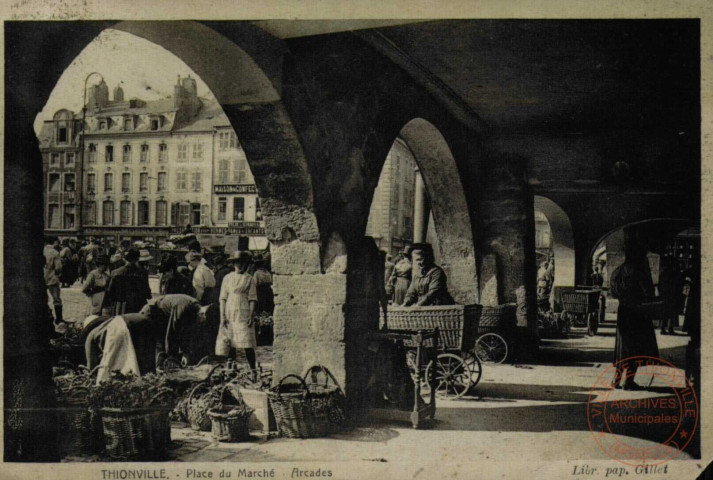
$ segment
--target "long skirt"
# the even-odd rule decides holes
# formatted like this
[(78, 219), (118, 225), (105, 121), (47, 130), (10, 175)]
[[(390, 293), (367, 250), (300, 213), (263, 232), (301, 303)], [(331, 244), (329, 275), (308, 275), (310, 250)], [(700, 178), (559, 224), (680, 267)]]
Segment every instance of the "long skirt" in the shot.
[(625, 359), (636, 356), (642, 356), (658, 358), (659, 352), (656, 339), (654, 326), (650, 318), (644, 316), (628, 308), (620, 306), (617, 316), (617, 325), (614, 362), (615, 364)]

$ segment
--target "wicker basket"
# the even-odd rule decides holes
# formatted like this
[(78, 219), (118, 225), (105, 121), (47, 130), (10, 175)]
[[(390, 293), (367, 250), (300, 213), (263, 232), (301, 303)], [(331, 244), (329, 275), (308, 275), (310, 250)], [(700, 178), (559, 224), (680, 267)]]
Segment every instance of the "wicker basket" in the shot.
[[(237, 399), (240, 405), (230, 405), (224, 403), (224, 397), (226, 390), (232, 386), (227, 384), (223, 389), (221, 395), (221, 405), (217, 407), (211, 408), (208, 412), (212, 425), (211, 431), (214, 439), (221, 442), (241, 442), (249, 439), (249, 434), (248, 421), (253, 411), (245, 406), (238, 388), (231, 389), (233, 394)], [(241, 406), (242, 408), (236, 410), (236, 406)]]
[[(207, 411), (212, 407), (218, 405), (207, 403), (206, 397), (210, 394), (211, 387), (206, 383), (200, 383), (192, 389), (187, 399), (186, 406), (186, 417), (191, 427), (195, 431), (203, 431), (207, 432), (211, 431), (211, 421)], [(204, 390), (201, 395), (198, 393), (202, 390)]]
[(516, 305), (512, 303), (508, 304), (493, 306), (483, 306), (478, 325), (478, 333), (486, 333), (496, 330), (500, 330), (512, 328), (516, 320)]
[[(463, 350), (474, 344), (476, 327), (481, 313), (482, 306), (477, 304), (467, 305), (431, 306), (421, 307), (390, 307), (387, 313), (387, 329), (392, 330), (411, 331), (440, 329), (439, 347), (451, 350)], [(424, 346), (431, 347), (433, 343), (429, 340)]]
[(103, 436), (101, 422), (98, 416), (90, 411), (87, 401), (88, 388), (84, 387), (72, 387), (62, 398), (58, 399), (58, 446), (62, 456), (70, 455), (98, 453), (103, 447)]
[(313, 408), (317, 411), (326, 410), (329, 421), (330, 431), (337, 431), (344, 427), (346, 419), (345, 407), (346, 403), (344, 395), (335, 378), (330, 371), (320, 364), (312, 367), (305, 373), (304, 380), (311, 396)]
[[(164, 455), (167, 447), (171, 440), (170, 431), (170, 407), (149, 407), (143, 408), (104, 408), (100, 409), (107, 454), (112, 458), (124, 460), (133, 459), (158, 459)], [(158, 398), (169, 391), (161, 391), (149, 402), (152, 403)]]
[[(326, 436), (329, 431), (329, 410), (320, 406), (321, 398), (314, 402), (308, 387), (302, 378), (296, 375), (287, 375), (272, 389), (268, 393), (271, 407), (274, 413), (280, 436), (291, 438), (313, 438)], [(289, 383), (285, 385), (284, 382), (289, 378), (296, 378), (300, 384)]]

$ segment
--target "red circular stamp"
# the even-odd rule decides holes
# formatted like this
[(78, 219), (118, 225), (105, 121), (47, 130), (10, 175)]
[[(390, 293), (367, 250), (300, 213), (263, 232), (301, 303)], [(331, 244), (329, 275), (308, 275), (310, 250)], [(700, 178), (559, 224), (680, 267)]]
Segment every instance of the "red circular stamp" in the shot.
[[(610, 367), (601, 374), (590, 391), (587, 407), (587, 417), (590, 431), (599, 447), (608, 455), (618, 461), (631, 466), (658, 465), (676, 458), (690, 443), (698, 426), (699, 414), (699, 404), (694, 390), (683, 371), (670, 363), (655, 357), (636, 356), (625, 359)], [(635, 374), (640, 391), (620, 390), (612, 387), (612, 379), (619, 379), (620, 385), (630, 385)]]

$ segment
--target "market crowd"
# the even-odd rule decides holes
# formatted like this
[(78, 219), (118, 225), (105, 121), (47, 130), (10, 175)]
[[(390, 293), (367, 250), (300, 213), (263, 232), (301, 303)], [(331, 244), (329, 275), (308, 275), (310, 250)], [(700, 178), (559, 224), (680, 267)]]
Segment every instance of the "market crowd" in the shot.
[(179, 252), (164, 253), (158, 265), (159, 281), (159, 296), (154, 296), (149, 285), (149, 263), (153, 259), (148, 249), (135, 248), (126, 240), (116, 248), (106, 248), (93, 238), (82, 245), (71, 239), (60, 243), (57, 238), (48, 237), (44, 249), (44, 277), (54, 311), (55, 330), (61, 334), (67, 327), (62, 310), (61, 287), (69, 287), (79, 280), (87, 300), (87, 317), (83, 320), (81, 337), (85, 342), (87, 367), (91, 370), (99, 365), (98, 382), (115, 370), (140, 375), (155, 371), (157, 358), (163, 353), (185, 365), (192, 364), (207, 356), (230, 358), (242, 349), (252, 371), (256, 371), (257, 320), (272, 318), (274, 307), (269, 253), (254, 255), (248, 251), (237, 251), (228, 256), (222, 253), (211, 256), (209, 263), (199, 242), (195, 240), (188, 245), (189, 250), (184, 257), (185, 265), (179, 266)]

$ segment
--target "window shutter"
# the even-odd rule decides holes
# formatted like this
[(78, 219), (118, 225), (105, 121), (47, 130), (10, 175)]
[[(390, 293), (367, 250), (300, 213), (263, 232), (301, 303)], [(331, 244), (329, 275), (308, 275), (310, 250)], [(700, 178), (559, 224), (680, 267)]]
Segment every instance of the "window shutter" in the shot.
[(178, 207), (179, 207), (178, 203), (172, 203), (171, 208), (171, 225), (177, 226), (178, 224)]

